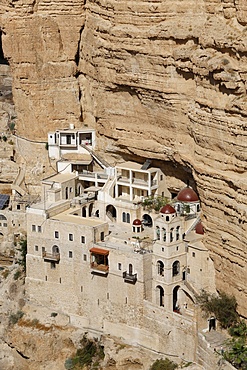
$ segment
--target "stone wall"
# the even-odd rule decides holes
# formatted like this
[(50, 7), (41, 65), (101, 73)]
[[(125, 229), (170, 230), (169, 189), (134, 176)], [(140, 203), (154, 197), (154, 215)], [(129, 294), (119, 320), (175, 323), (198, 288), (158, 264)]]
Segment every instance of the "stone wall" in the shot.
[(28, 137), (46, 139), (47, 131), (74, 123), (78, 127), (84, 122), (98, 131), (98, 149), (107, 153), (108, 158), (151, 158), (172, 163), (176, 166), (183, 166), (185, 183), (188, 178), (195, 181), (202, 205), (204, 226), (206, 233), (206, 246), (210, 249), (216, 270), (217, 287), (235, 295), (239, 304), (239, 312), (246, 317), (246, 237), (247, 233), (246, 196), (246, 117), (247, 109), (246, 89), (247, 11), (244, 0), (236, 2), (216, 0), (180, 1), (124, 1), (105, 0), (34, 2), (23, 0), (16, 2), (5, 0), (0, 9), (0, 26), (3, 32), (2, 39), (4, 55), (9, 59), (13, 80), (13, 95), (18, 119), (17, 128), (19, 133)]

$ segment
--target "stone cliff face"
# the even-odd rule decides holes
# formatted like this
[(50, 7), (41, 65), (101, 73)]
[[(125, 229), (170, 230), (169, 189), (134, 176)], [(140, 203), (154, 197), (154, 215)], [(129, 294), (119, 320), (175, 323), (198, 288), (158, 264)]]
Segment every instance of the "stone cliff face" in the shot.
[(17, 129), (20, 134), (33, 139), (45, 139), (48, 131), (73, 123), (78, 127), (84, 123), (97, 129), (99, 150), (106, 151), (109, 157), (118, 155), (124, 158), (151, 158), (157, 160), (162, 167), (168, 162), (176, 175), (176, 168), (184, 168), (177, 177), (194, 180), (202, 203), (204, 224), (206, 232), (206, 246), (211, 250), (216, 270), (218, 287), (234, 294), (238, 300), (240, 313), (247, 317), (245, 302), (247, 295), (246, 243), (247, 219), (247, 187), (246, 183), (247, 157), (246, 131), (247, 101), (247, 9), (245, 0), (148, 1), (80, 0), (67, 1), (27, 0), (12, 1), (4, 0), (0, 10), (0, 23), (4, 55), (8, 58), (12, 72), (14, 101), (18, 120)]

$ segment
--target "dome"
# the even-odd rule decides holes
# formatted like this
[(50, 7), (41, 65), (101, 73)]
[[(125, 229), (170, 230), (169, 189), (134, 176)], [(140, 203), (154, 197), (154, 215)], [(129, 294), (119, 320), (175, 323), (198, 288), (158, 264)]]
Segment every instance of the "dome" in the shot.
[(170, 204), (166, 204), (168, 205), (163, 206), (160, 211), (160, 213), (165, 214), (171, 214), (176, 213), (176, 211)]
[(196, 226), (195, 230), (196, 234), (200, 234), (203, 235), (204, 233), (204, 231), (203, 226), (201, 222), (199, 222)]
[(136, 226), (141, 226), (142, 224), (140, 220), (139, 219), (135, 219), (133, 222), (133, 225)]
[(194, 190), (189, 187), (185, 187), (187, 188), (183, 188), (178, 194), (177, 199), (178, 201), (187, 202), (191, 202), (198, 201), (199, 199), (197, 195)]

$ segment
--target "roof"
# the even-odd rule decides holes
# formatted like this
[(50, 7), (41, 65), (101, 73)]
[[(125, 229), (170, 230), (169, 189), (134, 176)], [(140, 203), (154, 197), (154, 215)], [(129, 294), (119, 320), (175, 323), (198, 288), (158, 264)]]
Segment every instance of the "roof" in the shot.
[(200, 234), (203, 235), (204, 233), (204, 231), (203, 226), (201, 222), (200, 222), (196, 225), (195, 230), (196, 234)]
[(139, 219), (135, 219), (133, 222), (133, 225), (137, 226), (141, 226), (142, 223), (141, 222)]
[(135, 162), (127, 161), (129, 162), (125, 162), (116, 165), (116, 168), (125, 169), (130, 169), (135, 171), (146, 172), (154, 172), (160, 170), (159, 168), (151, 167), (145, 170), (142, 169), (143, 163), (141, 164)]
[(168, 204), (164, 206), (160, 209), (160, 213), (165, 214), (171, 214), (176, 213), (176, 210), (169, 204)]
[(43, 182), (55, 182), (62, 183), (75, 178), (78, 176), (74, 173), (67, 173), (61, 174), (63, 173), (58, 173), (56, 174), (51, 176), (47, 178), (43, 179)]
[(96, 254), (104, 255), (108, 255), (110, 253), (108, 252), (110, 251), (99, 248), (94, 247), (90, 249), (90, 252)]
[(197, 195), (193, 189), (189, 187), (185, 187), (178, 193), (177, 200), (185, 202), (190, 202), (199, 201), (199, 199)]
[(75, 161), (79, 163), (84, 164), (86, 165), (91, 163), (92, 162), (92, 158), (91, 156), (87, 154), (75, 153), (65, 153), (62, 155), (62, 159), (68, 161)]

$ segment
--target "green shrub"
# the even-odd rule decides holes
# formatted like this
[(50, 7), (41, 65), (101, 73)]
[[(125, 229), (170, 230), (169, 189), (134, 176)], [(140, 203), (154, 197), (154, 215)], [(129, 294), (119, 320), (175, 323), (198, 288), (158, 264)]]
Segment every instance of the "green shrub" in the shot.
[(70, 358), (66, 360), (64, 365), (66, 370), (75, 369), (81, 369), (85, 367), (83, 366), (91, 366), (94, 360), (94, 364), (98, 364), (100, 360), (104, 359), (104, 347), (100, 346), (96, 339), (94, 342), (88, 339), (84, 336), (82, 340), (80, 342), (80, 348), (77, 349), (75, 356)]
[(175, 370), (178, 366), (177, 364), (172, 361), (171, 361), (167, 358), (163, 359), (157, 359), (153, 364), (150, 369), (151, 370)]
[(23, 317), (24, 313), (23, 311), (17, 311), (17, 313), (13, 314), (10, 315), (9, 320), (9, 324), (12, 325), (16, 324), (19, 320)]
[(222, 356), (236, 368), (238, 369), (245, 370), (247, 369), (247, 350), (246, 339), (242, 338), (233, 338), (226, 343), (227, 347)]
[(21, 275), (21, 271), (19, 270), (17, 270), (14, 275), (14, 280), (18, 280)]

